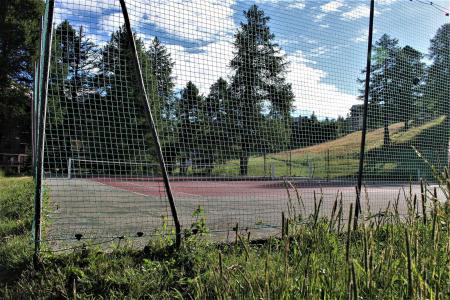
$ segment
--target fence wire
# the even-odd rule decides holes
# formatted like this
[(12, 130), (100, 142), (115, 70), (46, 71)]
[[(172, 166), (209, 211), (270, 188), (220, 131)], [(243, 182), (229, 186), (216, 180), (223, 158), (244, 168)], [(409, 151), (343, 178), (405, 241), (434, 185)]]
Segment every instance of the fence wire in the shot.
[[(127, 5), (152, 113), (155, 120), (182, 228), (190, 231), (201, 217), (215, 237), (222, 239), (236, 226), (253, 232), (255, 237), (269, 235), (281, 225), (281, 213), (308, 215), (321, 201), (323, 215), (329, 214), (336, 198), (346, 206), (355, 201), (360, 152), (370, 1), (302, 1), (128, 0)], [(119, 1), (57, 0), (55, 6), (44, 154), (44, 177), (47, 223), (43, 239), (47, 241), (143, 236), (173, 233), (173, 222), (149, 124), (137, 83), (139, 79), (134, 66)], [(375, 19), (368, 108), (366, 149), (364, 167), (363, 210), (379, 211), (407, 190), (418, 191), (421, 178), (433, 183), (432, 169), (416, 153), (412, 145), (440, 170), (448, 165), (448, 122), (450, 91), (450, 27), (447, 1), (440, 2), (375, 0)]]

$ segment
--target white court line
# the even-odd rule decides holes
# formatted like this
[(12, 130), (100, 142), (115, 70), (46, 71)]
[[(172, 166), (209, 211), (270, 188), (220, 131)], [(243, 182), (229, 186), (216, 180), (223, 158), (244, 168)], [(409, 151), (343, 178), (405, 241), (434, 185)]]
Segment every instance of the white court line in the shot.
[[(106, 184), (107, 183), (103, 183), (96, 181), (94, 181), (101, 184), (118, 189), (119, 190), (133, 193), (138, 195), (145, 196), (153, 196), (151, 195), (145, 194), (137, 192), (124, 189)], [(143, 187), (148, 189), (151, 188), (160, 190), (162, 188), (160, 187), (150, 186), (148, 187), (144, 185), (139, 184), (130, 182), (131, 181), (124, 181), (124, 183), (139, 187)], [(193, 194), (184, 192), (174, 191), (174, 193), (181, 194), (183, 194), (196, 197), (205, 197), (205, 196), (197, 194)], [(159, 197), (162, 198), (161, 192), (160, 193)], [(163, 193), (165, 194), (165, 191), (162, 192)]]
[(152, 195), (150, 195), (141, 193), (127, 190), (119, 188), (119, 187), (112, 186), (105, 183), (100, 182), (96, 180), (90, 180), (88, 179), (86, 180), (93, 181), (104, 186), (106, 186), (113, 189), (131, 193), (141, 196), (148, 197)]
[[(200, 197), (205, 197), (205, 196), (198, 194), (194, 194), (183, 192), (178, 191), (174, 191), (172, 187), (173, 192), (179, 194), (183, 194), (191, 196)], [(141, 187), (145, 187), (146, 186), (134, 183), (130, 183), (133, 185)], [(158, 188), (160, 188), (159, 186)], [(164, 187), (163, 189), (165, 189)], [(128, 184), (128, 181), (127, 182)]]

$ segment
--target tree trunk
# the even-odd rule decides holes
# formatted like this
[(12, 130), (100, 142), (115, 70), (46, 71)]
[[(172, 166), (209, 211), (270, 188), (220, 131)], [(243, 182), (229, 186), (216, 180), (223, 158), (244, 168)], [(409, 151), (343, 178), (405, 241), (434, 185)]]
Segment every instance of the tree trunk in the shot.
[(248, 155), (242, 155), (240, 158), (240, 175), (243, 176), (247, 176), (248, 174)]
[(181, 159), (180, 171), (180, 175), (185, 176), (187, 175), (188, 163), (188, 158), (185, 158)]
[(390, 144), (390, 137), (389, 133), (388, 122), (386, 114), (385, 113), (384, 120), (384, 144), (385, 146)]

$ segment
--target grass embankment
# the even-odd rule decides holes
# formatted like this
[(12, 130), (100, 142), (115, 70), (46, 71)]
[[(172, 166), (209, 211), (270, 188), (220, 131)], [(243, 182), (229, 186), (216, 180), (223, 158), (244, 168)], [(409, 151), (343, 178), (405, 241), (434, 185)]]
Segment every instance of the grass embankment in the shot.
[[(361, 131), (357, 131), (334, 140), (308, 147), (276, 153), (267, 154), (265, 158), (261, 156), (250, 157), (248, 176), (272, 176), (272, 167), (276, 176), (291, 176), (310, 177), (326, 179), (341, 178), (355, 176), (358, 170), (359, 156), (361, 137)], [(391, 141), (390, 147), (384, 147), (384, 128), (379, 128), (368, 132), (366, 138), (366, 153), (376, 152), (377, 168), (371, 168), (370, 171), (385, 176), (384, 172), (388, 172), (397, 169), (399, 164), (392, 160), (393, 148), (400, 148), (405, 145), (409, 154), (415, 155), (410, 146), (420, 139), (427, 138), (433, 140), (443, 132), (429, 132), (443, 124), (445, 117), (440, 117), (423, 124), (405, 130), (404, 123), (397, 123), (389, 126), (389, 130)], [(212, 171), (216, 174), (239, 175), (239, 160), (232, 160), (223, 165), (219, 165)]]
[(14, 280), (17, 273), (29, 264), (32, 253), (30, 246), (31, 236), (30, 232), (31, 230), (33, 214), (33, 184), (31, 178), (26, 177), (20, 178), (14, 178), (0, 177), (0, 282)]
[[(34, 270), (30, 260), (32, 253), (29, 241), (31, 220), (32, 184), (29, 178), (17, 179), (1, 179), (0, 200), (0, 223), (2, 244), (0, 242), (0, 299), (69, 298), (133, 299), (142, 298), (165, 299), (212, 299), (303, 299), (450, 299), (450, 245), (449, 232), (450, 220), (448, 211), (431, 196), (408, 199), (409, 215), (404, 219), (395, 213), (395, 205), (391, 205), (392, 210), (376, 215), (367, 214), (364, 224), (355, 229), (342, 217), (349, 214), (342, 211), (341, 202), (337, 201), (334, 213), (327, 219), (319, 219), (320, 199), (316, 203), (317, 210), (310, 216), (290, 216), (284, 238), (274, 238), (259, 244), (250, 244), (244, 232), (235, 236), (235, 242), (224, 245), (213, 244), (198, 234), (185, 239), (180, 251), (173, 251), (171, 239), (155, 239), (142, 251), (130, 249), (124, 241), (108, 253), (89, 246), (57, 254), (43, 253), (43, 262), (39, 271)], [(426, 211), (425, 216), (416, 212)]]

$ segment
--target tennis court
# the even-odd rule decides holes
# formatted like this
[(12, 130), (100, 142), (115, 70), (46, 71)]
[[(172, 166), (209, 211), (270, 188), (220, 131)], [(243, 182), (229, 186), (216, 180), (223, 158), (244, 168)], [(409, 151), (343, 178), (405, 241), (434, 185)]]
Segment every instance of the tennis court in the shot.
[[(180, 178), (170, 181), (182, 229), (189, 229), (196, 218), (192, 214), (200, 206), (204, 209), (207, 225), (214, 239), (226, 240), (237, 223), (240, 229), (251, 231), (252, 238), (261, 238), (277, 234), (281, 225), (281, 213), (309, 215), (314, 211), (314, 206), (322, 196), (321, 215), (330, 215), (336, 197), (343, 200), (344, 212), (348, 212), (349, 205), (355, 201), (355, 188), (351, 183), (335, 182), (316, 182), (297, 180), (292, 181), (297, 188), (301, 201), (297, 200), (296, 191), (292, 187), (287, 189), (284, 180), (232, 180), (228, 179), (204, 180), (197, 178)], [(94, 178), (46, 179), (50, 199), (49, 224), (48, 230), (50, 240), (74, 240), (76, 234), (82, 234), (83, 239), (107, 238), (120, 236), (136, 237), (140, 231), (146, 237), (162, 231), (165, 227), (172, 228), (173, 224), (162, 180), (157, 179), (92, 177)], [(366, 191), (372, 213), (385, 209), (390, 201), (392, 206), (398, 197), (400, 213), (406, 213), (405, 195), (410, 194), (410, 184), (385, 185), (368, 185)], [(411, 193), (420, 195), (420, 186), (411, 184)], [(362, 203), (364, 211), (367, 207), (367, 202), (364, 197)]]

